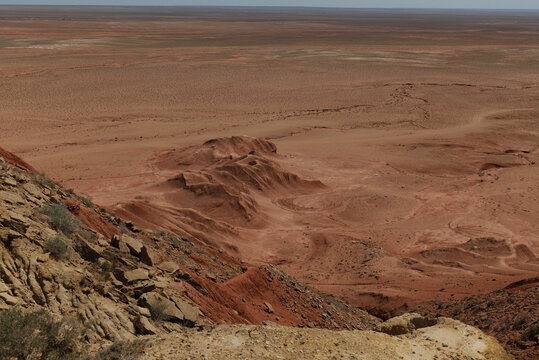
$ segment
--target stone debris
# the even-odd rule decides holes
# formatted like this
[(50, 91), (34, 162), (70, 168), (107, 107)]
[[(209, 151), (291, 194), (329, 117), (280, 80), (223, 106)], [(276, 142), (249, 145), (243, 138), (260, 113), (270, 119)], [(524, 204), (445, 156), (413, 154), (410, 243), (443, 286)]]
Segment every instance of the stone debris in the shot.
[(319, 329), (304, 329), (279, 326), (272, 324), (265, 326), (255, 326), (241, 325), (221, 326), (204, 330), (186, 330), (154, 338), (142, 357), (143, 360), (190, 359), (223, 360), (227, 359), (260, 360), (280, 359), (285, 360), (315, 360), (338, 359), (385, 360), (425, 360), (442, 359), (465, 360), (513, 360), (498, 343), (495, 339), (472, 327), (451, 319), (440, 318), (435, 325), (412, 331), (406, 335), (392, 336), (384, 333), (369, 331), (335, 331)]
[(264, 303), (264, 304), (266, 308), (265, 307), (265, 311), (271, 314), (275, 313), (274, 312), (274, 310), (271, 304), (267, 302)]

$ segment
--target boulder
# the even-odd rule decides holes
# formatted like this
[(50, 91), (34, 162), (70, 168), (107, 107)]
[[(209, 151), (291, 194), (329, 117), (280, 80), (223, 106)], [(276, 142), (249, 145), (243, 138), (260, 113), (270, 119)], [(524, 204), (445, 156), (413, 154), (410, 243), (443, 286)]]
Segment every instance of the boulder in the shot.
[(100, 258), (101, 254), (98, 248), (89, 243), (80, 236), (76, 234), (73, 245), (75, 249), (83, 259), (92, 262), (96, 262)]
[(154, 292), (146, 293), (140, 296), (138, 300), (138, 304), (149, 309), (153, 316), (155, 316), (156, 312), (159, 312), (159, 316), (164, 320), (177, 323), (183, 323), (185, 318), (183, 313), (177, 308), (174, 302)]
[(129, 252), (133, 255), (138, 257), (140, 254), (143, 247), (142, 243), (136, 239), (126, 235), (122, 235), (121, 239), (125, 244), (129, 250)]
[(9, 292), (10, 290), (10, 289), (6, 284), (2, 283), (0, 283), (0, 293), (2, 293)]
[(129, 284), (135, 282), (149, 279), (149, 274), (147, 270), (140, 268), (137, 269), (129, 271), (125, 271), (118, 269), (117, 268), (114, 272), (115, 277), (122, 281), (125, 284)]
[(140, 260), (145, 264), (149, 266), (155, 266), (161, 263), (161, 260), (158, 254), (147, 246), (148, 245), (143, 245), (140, 252), (139, 257)]
[(4, 293), (0, 293), (0, 299), (4, 300), (5, 303), (9, 305), (17, 305), (21, 303), (21, 299), (15, 297), (3, 292)]
[(148, 308), (143, 307), (135, 305), (132, 306), (136, 309), (134, 310), (140, 315), (138, 316), (143, 316), (148, 318), (151, 317), (151, 314)]
[(110, 245), (116, 248), (117, 248), (123, 252), (130, 252), (129, 248), (127, 246), (121, 237), (117, 235), (114, 235), (111, 240)]
[(176, 271), (180, 268), (179, 265), (174, 262), (170, 262), (164, 262), (158, 265), (157, 267), (161, 270), (168, 273), (173, 273)]
[(212, 272), (209, 272), (209, 270), (206, 274), (206, 278), (214, 282), (218, 281), (217, 280), (217, 276)]
[(382, 332), (391, 335), (400, 335), (409, 333), (414, 330), (431, 326), (435, 325), (438, 320), (426, 318), (416, 313), (407, 313), (396, 317), (392, 318), (376, 326), (375, 331)]
[(157, 329), (151, 323), (148, 319), (148, 318), (141, 316), (137, 316), (139, 317), (136, 317), (133, 323), (137, 334), (144, 335), (153, 335), (157, 333)]
[(37, 261), (42, 263), (47, 262), (50, 258), (50, 253), (45, 253), (38, 255), (36, 259)]
[(173, 302), (175, 303), (177, 307), (182, 313), (184, 317), (184, 324), (188, 325), (189, 326), (194, 326), (198, 319), (199, 311), (198, 307), (193, 306), (185, 301), (181, 299), (177, 298), (172, 298)]
[(196, 307), (179, 298), (173, 298), (170, 300), (155, 292), (142, 294), (138, 301), (138, 305), (148, 308), (153, 314), (158, 309), (165, 321), (180, 323), (189, 326), (194, 326), (198, 319), (199, 313), (199, 309)]
[(16, 212), (8, 210), (0, 209), (0, 224), (7, 228), (11, 231), (15, 231), (21, 234), (25, 234), (27, 230), (31, 223), (31, 220), (24, 216)]
[(148, 282), (142, 282), (140, 285), (133, 289), (134, 296), (138, 298), (142, 294), (154, 291), (156, 288), (155, 284), (152, 282)]
[(268, 313), (273, 314), (274, 312), (274, 310), (271, 304), (267, 302), (264, 302), (265, 307), (265, 311)]

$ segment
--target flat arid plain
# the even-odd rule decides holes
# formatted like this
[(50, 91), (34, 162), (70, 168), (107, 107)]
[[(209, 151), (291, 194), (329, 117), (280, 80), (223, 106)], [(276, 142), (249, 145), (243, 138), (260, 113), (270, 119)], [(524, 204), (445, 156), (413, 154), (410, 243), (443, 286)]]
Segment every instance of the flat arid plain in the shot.
[(205, 242), (255, 264), (272, 264), (324, 292), (344, 297), (382, 318), (430, 300), (457, 299), (498, 289), (539, 275), (539, 12), (392, 11), (319, 9), (8, 7), (0, 7), (0, 144), (66, 187), (91, 197), (93, 201), (144, 228), (170, 232)]

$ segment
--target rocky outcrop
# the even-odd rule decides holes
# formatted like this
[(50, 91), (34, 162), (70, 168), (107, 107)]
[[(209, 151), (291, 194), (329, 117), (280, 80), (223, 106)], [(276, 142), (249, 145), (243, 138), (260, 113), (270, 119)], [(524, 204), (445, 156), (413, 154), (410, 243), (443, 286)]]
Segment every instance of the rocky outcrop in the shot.
[[(151, 319), (151, 312), (137, 305), (140, 294), (168, 297), (178, 296), (176, 308), (184, 325), (194, 326), (198, 319), (198, 308), (179, 298), (181, 294), (172, 290), (171, 284), (176, 282), (172, 277), (164, 278), (138, 259), (144, 246), (143, 239), (136, 239), (126, 234), (120, 236), (111, 221), (111, 215), (97, 208), (89, 208), (81, 203), (77, 197), (64, 191), (52, 182), (20, 167), (15, 167), (0, 161), (0, 310), (16, 306), (30, 309), (44, 308), (53, 313), (65, 315), (74, 315), (90, 326), (89, 337), (95, 339), (129, 339), (140, 333), (146, 334), (157, 333), (174, 329), (173, 323), (165, 328), (158, 322)], [(82, 220), (74, 217), (81, 213), (102, 229), (104, 234), (95, 231)], [(76, 232), (72, 234), (62, 234), (60, 222), (71, 222)], [(50, 204), (66, 204), (65, 208), (57, 205), (55, 212), (44, 215), (40, 209)], [(51, 246), (52, 239), (66, 248)], [(114, 239), (123, 246), (113, 247)], [(63, 256), (59, 257), (58, 251), (64, 251)]]
[(536, 360), (539, 355), (539, 279), (536, 277), (515, 282), (504, 289), (466, 297), (456, 300), (432, 302), (417, 306), (414, 310), (426, 316), (444, 316), (457, 319), (469, 325), (477, 327), (486, 333), (494, 337), (519, 359), (526, 360)]
[(202, 331), (184, 331), (152, 339), (151, 344), (143, 356), (143, 360), (203, 358), (208, 360), (227, 359), (307, 359), (311, 360), (320, 359), (410, 360), (454, 359), (465, 360), (507, 360), (512, 359), (497, 342), (494, 338), (487, 336), (480, 331), (457, 321), (445, 318), (439, 318), (434, 325), (411, 331), (407, 335), (393, 336), (383, 333), (368, 331), (341, 331), (337, 332), (318, 329), (302, 329), (277, 326), (273, 323), (266, 326), (223, 326)]
[(435, 325), (438, 321), (435, 319), (431, 319), (423, 317), (421, 315), (414, 313), (407, 313), (400, 316), (392, 318), (380, 324), (375, 327), (375, 331), (382, 332), (391, 335), (399, 335), (411, 333), (414, 330), (431, 326)]

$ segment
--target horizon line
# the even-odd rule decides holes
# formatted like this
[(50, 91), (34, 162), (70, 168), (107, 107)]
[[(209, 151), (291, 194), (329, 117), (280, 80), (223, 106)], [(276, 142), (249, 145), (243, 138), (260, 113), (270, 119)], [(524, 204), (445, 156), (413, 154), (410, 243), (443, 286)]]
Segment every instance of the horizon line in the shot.
[(232, 8), (255, 9), (318, 9), (371, 10), (447, 10), (470, 11), (528, 11), (539, 12), (539, 8), (460, 8), (438, 7), (352, 7), (348, 7), (312, 6), (301, 6), (297, 5), (293, 6), (283, 5), (276, 6), (270, 5), (190, 5), (141, 5), (135, 4), (123, 5), (79, 4), (22, 4), (0, 3), (0, 6), (25, 7), (87, 7), (110, 8)]

